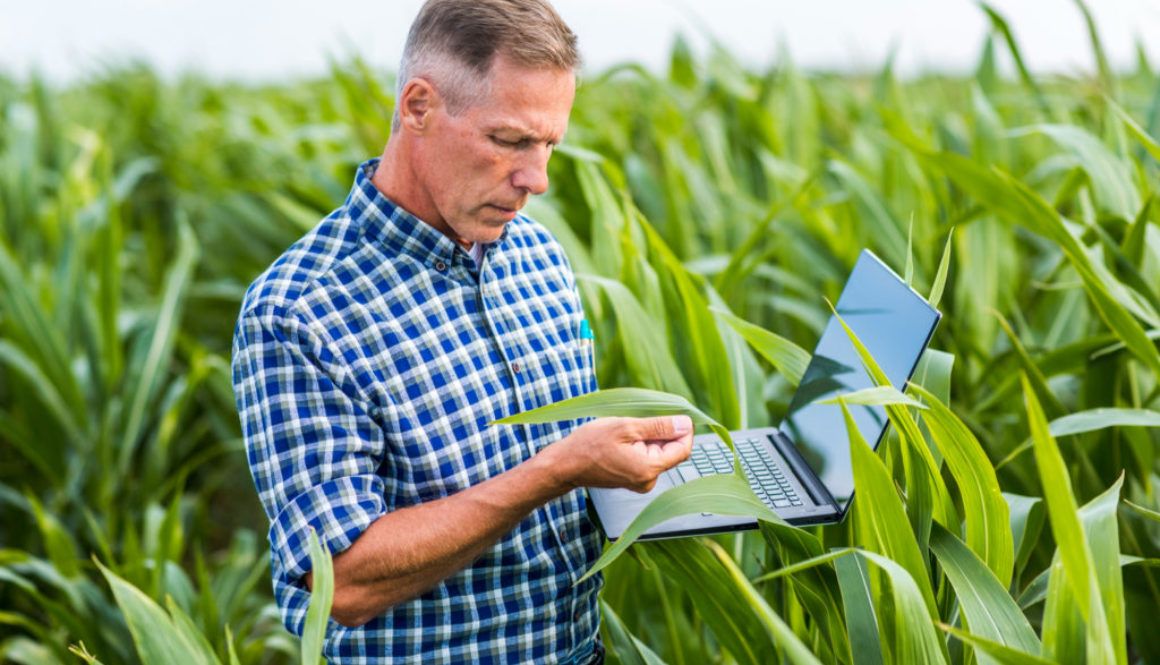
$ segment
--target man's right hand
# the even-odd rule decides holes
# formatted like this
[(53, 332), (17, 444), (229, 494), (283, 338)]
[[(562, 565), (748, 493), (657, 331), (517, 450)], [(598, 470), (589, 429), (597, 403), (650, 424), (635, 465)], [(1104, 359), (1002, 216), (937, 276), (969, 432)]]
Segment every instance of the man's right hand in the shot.
[(539, 454), (549, 456), (557, 477), (571, 488), (583, 487), (625, 488), (643, 493), (652, 489), (661, 473), (687, 459), (691, 453), (693, 436), (693, 422), (687, 415), (644, 418), (601, 418), (586, 423), (564, 438), (550, 445)]

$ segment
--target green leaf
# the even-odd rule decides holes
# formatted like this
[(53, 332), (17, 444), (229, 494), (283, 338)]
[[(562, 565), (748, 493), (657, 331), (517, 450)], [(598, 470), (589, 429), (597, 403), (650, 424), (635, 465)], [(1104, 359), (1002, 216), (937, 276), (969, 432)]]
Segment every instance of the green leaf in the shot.
[(241, 665), (236, 649), (233, 636), (228, 624), (224, 626), (226, 646), (228, 657), (228, 665)]
[(615, 280), (589, 275), (577, 275), (578, 282), (596, 284), (607, 294), (616, 313), (618, 333), (621, 339), (634, 341), (631, 352), (625, 354), (632, 376), (637, 378), (639, 383), (644, 383), (666, 392), (679, 394), (691, 399), (692, 393), (673, 357), (667, 340), (664, 336), (665, 325), (652, 319), (625, 285)]
[(690, 416), (696, 424), (716, 425), (716, 421), (703, 413), (684, 397), (647, 389), (635, 388), (613, 388), (596, 391), (496, 420), (488, 425), (549, 423), (591, 417), (639, 417), (686, 414)]
[(1024, 62), (1022, 55), (1012, 31), (1003, 16), (985, 2), (979, 2), (980, 6), (984, 9), (991, 21), (993, 29), (1003, 37), (1014, 60), (1021, 79), (1024, 84), (1032, 93), (1041, 111), (1046, 116), (1051, 114), (1044, 94)]
[[(925, 164), (944, 173), (980, 203), (1000, 216), (1047, 238), (1058, 245), (1078, 274), (1091, 301), (1103, 320), (1132, 353), (1160, 377), (1160, 354), (1140, 324), (1112, 294), (1109, 285), (1103, 282), (1110, 277), (1105, 269), (1102, 273), (1093, 267), (1093, 259), (1063, 221), (1059, 213), (1026, 185), (1001, 171), (988, 169), (971, 159), (949, 152), (935, 153), (923, 146), (909, 129), (896, 120), (887, 119), (889, 132), (907, 146)], [(1127, 289), (1120, 283), (1115, 289), (1121, 292)]]
[(868, 570), (865, 559), (861, 557), (841, 557), (834, 562), (841, 590), (851, 655), (854, 665), (883, 665), (878, 623), (873, 606), (873, 595)]
[(1160, 523), (1160, 512), (1155, 511), (1139, 505), (1125, 499), (1123, 503), (1142, 516), (1156, 522)]
[(1107, 98), (1108, 106), (1113, 112), (1123, 123), (1131, 133), (1154, 159), (1160, 162), (1160, 142), (1158, 142), (1142, 127), (1133, 120), (1130, 115), (1114, 102)]
[(853, 200), (858, 206), (868, 229), (885, 253), (885, 258), (894, 266), (907, 260), (907, 241), (903, 234), (900, 223), (895, 219), (886, 202), (853, 167), (842, 161), (833, 160), (828, 163), (829, 171), (851, 195)]
[(1133, 219), (1141, 205), (1140, 195), (1133, 182), (1132, 174), (1122, 159), (1112, 154), (1102, 142), (1085, 129), (1076, 126), (1045, 124), (1031, 127), (1024, 130), (1014, 130), (1013, 136), (1034, 132), (1045, 135), (1075, 155), (1081, 167), (1088, 175), (1098, 202), (1112, 213), (1128, 220)]
[(857, 556), (864, 557), (884, 572), (890, 580), (895, 615), (894, 626), (894, 656), (896, 662), (934, 664), (948, 662), (945, 644), (938, 638), (932, 619), (928, 614), (921, 583), (916, 581), (905, 568), (890, 558), (868, 551), (858, 551)]
[(668, 581), (688, 596), (698, 621), (703, 621), (721, 647), (736, 662), (742, 665), (763, 665), (777, 659), (776, 646), (768, 636), (768, 631), (759, 617), (757, 608), (742, 600), (743, 592), (725, 567), (721, 565), (701, 538), (666, 539), (651, 543), (642, 548), (645, 563), (655, 565)]
[[(954, 510), (949, 494), (931, 450), (927, 445), (915, 420), (903, 405), (887, 404), (885, 408), (890, 421), (901, 439), (902, 458), (907, 481), (908, 503), (908, 515), (919, 549), (920, 557), (925, 557), (925, 550), (932, 519), (937, 517), (942, 523), (951, 523)], [(868, 374), (876, 386), (891, 386), (890, 380), (858, 337), (835, 310), (833, 314), (845, 331), (855, 348)], [(922, 465), (917, 466), (912, 463), (912, 452), (917, 453)], [(929, 583), (925, 589), (929, 593)]]
[(909, 388), (921, 396), (930, 409), (925, 414), (925, 422), (958, 486), (964, 512), (966, 541), (972, 550), (983, 559), (1004, 588), (1010, 584), (1014, 561), (1014, 549), (1009, 523), (1009, 507), (1002, 495), (994, 468), (982, 447), (969, 428), (932, 394), (916, 384)]
[(848, 434), (856, 495), (865, 498), (854, 505), (854, 524), (858, 540), (863, 546), (899, 562), (913, 580), (929, 613), (925, 624), (939, 617), (923, 559), (890, 475), (882, 462), (871, 450), (859, 431), (844, 401), (840, 400)]
[(335, 588), (332, 557), (329, 551), (323, 548), (315, 531), (311, 529), (309, 547), (312, 570), (312, 589), (301, 641), (301, 661), (302, 665), (326, 664), (323, 653)]
[(1015, 550), (1015, 574), (1019, 575), (1027, 564), (1031, 555), (1038, 543), (1045, 517), (1045, 511), (1044, 504), (1041, 498), (1024, 496), (1010, 493), (1003, 493), (1004, 498), (1007, 502), (1010, 510), (1011, 531), (1013, 535)]
[[(70, 406), (38, 364), (20, 348), (6, 340), (0, 338), (0, 367), (21, 377), (45, 409), (44, 413), (51, 418), (68, 438), (71, 445), (75, 450), (84, 451), (87, 447), (85, 437), (77, 424), (76, 411)], [(44, 446), (49, 450), (41, 450), (38, 444), (20, 439), (12, 443), (45, 473), (47, 478), (54, 479), (61, 463), (48, 457), (55, 452), (54, 447)]]
[(664, 272), (674, 288), (677, 301), (671, 305), (676, 310), (674, 322), (684, 342), (688, 368), (685, 375), (692, 377), (691, 384), (698, 393), (700, 402), (706, 404), (724, 425), (735, 428), (741, 427), (741, 408), (734, 382), (722, 378), (728, 368), (727, 351), (715, 317), (709, 309), (709, 301), (702, 291), (711, 291), (701, 276), (690, 273), (652, 227), (641, 219), (640, 227), (644, 233), (649, 247), (659, 257), (657, 269)]
[(220, 664), (211, 645), (205, 636), (197, 627), (190, 618), (176, 603), (172, 597), (166, 596), (166, 607), (176, 629), (181, 636), (183, 643), (195, 645), (191, 655), (199, 665)]
[(744, 320), (721, 308), (713, 307), (712, 312), (735, 330), (793, 386), (798, 386), (810, 360), (810, 353), (791, 341), (761, 327)]
[(630, 633), (619, 617), (605, 601), (601, 600), (600, 604), (603, 621), (602, 625), (609, 637), (606, 645), (609, 652), (614, 653), (623, 665), (665, 665), (664, 661), (646, 645)]
[(960, 540), (940, 525), (936, 524), (932, 532), (931, 547), (955, 591), (967, 623), (975, 636), (985, 638), (1030, 654), (1038, 654), (1041, 647), (1037, 636), (1018, 606), (1008, 593), (1005, 586), (978, 556)]
[(90, 665), (103, 665), (102, 661), (88, 651), (83, 641), (81, 641), (76, 645), (72, 645), (69, 647), (69, 651), (81, 658)]
[[(1144, 409), (1114, 408), (1097, 408), (1065, 415), (1050, 421), (1049, 432), (1056, 437), (1079, 434), (1117, 427), (1160, 427), (1160, 412)], [(996, 465), (996, 469), (1004, 466), (1023, 453), (1033, 449), (1033, 443), (1030, 438), (1017, 447)]]
[(189, 635), (178, 627), (171, 618), (152, 599), (105, 567), (99, 562), (95, 562), (112, 589), (118, 605), (123, 612), (138, 653), (143, 663), (163, 663), (175, 665), (200, 665), (217, 662), (216, 657), (201, 650), (198, 641), (191, 641)]
[(1131, 426), (1148, 427), (1160, 427), (1160, 412), (1146, 409), (1114, 408), (1097, 408), (1065, 415), (1050, 422), (1049, 430), (1052, 436), (1059, 437), (1094, 431), (1114, 427), (1127, 427)]
[(901, 405), (923, 410), (929, 408), (916, 399), (905, 394), (890, 385), (883, 385), (863, 389), (818, 401), (819, 404), (836, 404), (841, 401), (847, 404), (870, 406)]
[(608, 565), (623, 553), (634, 541), (651, 528), (679, 516), (702, 512), (708, 512), (723, 515), (748, 516), (771, 522), (782, 522), (781, 518), (774, 513), (755, 495), (744, 477), (735, 473), (705, 476), (670, 488), (651, 501), (635, 518), (616, 541), (578, 581), (583, 581)]
[(717, 543), (706, 539), (705, 543), (717, 557), (734, 581), (741, 600), (754, 610), (766, 628), (771, 638), (786, 656), (789, 662), (801, 665), (822, 665), (808, 648), (770, 606), (764, 597), (745, 576), (737, 565)]
[(184, 306), (185, 295), (192, 280), (199, 254), (197, 240), (188, 224), (182, 220), (178, 227), (178, 253), (166, 277), (161, 304), (153, 324), (147, 350), (130, 369), (130, 394), (127, 400), (128, 409), (119, 446), (117, 472), (123, 476), (129, 472), (130, 463), (149, 414), (149, 408), (161, 387), (164, 375), (169, 371), (170, 360)]
[(935, 279), (932, 285), (928, 301), (931, 306), (937, 308), (943, 294), (949, 270), (953, 233), (947, 235), (947, 241), (946, 241), (937, 271)]
[[(1061, 573), (1057, 574), (1053, 565), (1052, 581), (1054, 585), (1064, 573), (1068, 581), (1067, 588), (1075, 599), (1075, 606), (1087, 627), (1087, 651), (1089, 663), (1119, 663), (1111, 637), (1090, 548), (1078, 515), (1078, 510), (1067, 469), (1054, 438), (1050, 434), (1045, 417), (1027, 378), (1022, 376), (1024, 395), (1034, 447), (1036, 464), (1043, 488), (1050, 523), (1059, 551)], [(1061, 629), (1056, 634), (1065, 635), (1072, 631)], [(1048, 622), (1045, 616), (1045, 635)]]
[(1117, 508), (1124, 479), (1123, 473), (1110, 488), (1080, 508), (1079, 517), (1084, 529), (1085, 536), (1091, 548), (1091, 558), (1106, 619), (1106, 631), (1115, 650), (1116, 663), (1127, 664), (1125, 609), (1119, 529), (1117, 517)]
[(1034, 655), (1023, 652), (998, 642), (979, 637), (940, 622), (939, 627), (975, 648), (978, 653), (983, 653), (990, 657), (993, 661), (1002, 665), (1054, 665), (1053, 662)]

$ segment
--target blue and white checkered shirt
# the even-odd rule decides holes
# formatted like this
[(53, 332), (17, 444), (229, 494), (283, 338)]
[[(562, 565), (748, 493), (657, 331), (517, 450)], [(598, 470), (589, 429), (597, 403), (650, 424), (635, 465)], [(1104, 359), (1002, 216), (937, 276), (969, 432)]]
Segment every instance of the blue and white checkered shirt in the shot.
[[(286, 627), (300, 635), (310, 597), (302, 578), (310, 569), (307, 541), (312, 526), (332, 552), (344, 551), (376, 519), (392, 510), (445, 497), (512, 468), (570, 431), (576, 422), (528, 426), (487, 426), (490, 421), (596, 389), (590, 354), (580, 342), (582, 307), (568, 262), (558, 242), (539, 224), (521, 215), (508, 224), (501, 239), (488, 247), (480, 266), (456, 243), (383, 197), (370, 181), (378, 160), (361, 165), (346, 203), (285, 252), (247, 291), (234, 339), (233, 378), (252, 475), (268, 517), (274, 590)], [(587, 515), (584, 494), (578, 489), (537, 509), (469, 566), (415, 599), (393, 607), (361, 628), (348, 628), (330, 621), (324, 653), (332, 664), (583, 662), (598, 633), (600, 576), (574, 584), (600, 554), (603, 539)]]

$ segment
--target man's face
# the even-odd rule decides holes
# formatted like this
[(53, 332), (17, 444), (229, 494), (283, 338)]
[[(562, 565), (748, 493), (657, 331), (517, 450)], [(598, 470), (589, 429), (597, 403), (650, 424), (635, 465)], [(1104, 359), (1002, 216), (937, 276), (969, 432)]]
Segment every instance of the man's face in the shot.
[(416, 162), (416, 173), (429, 205), (424, 220), (459, 242), (492, 242), (499, 238), (506, 223), (512, 220), (531, 195), (544, 193), (548, 186), (546, 167), (553, 147), (563, 139), (575, 92), (575, 80), (572, 71), (552, 69), (528, 69), (499, 54), (491, 65), (489, 92), (481, 103), (452, 116), (441, 103), (434, 108), (421, 156)]

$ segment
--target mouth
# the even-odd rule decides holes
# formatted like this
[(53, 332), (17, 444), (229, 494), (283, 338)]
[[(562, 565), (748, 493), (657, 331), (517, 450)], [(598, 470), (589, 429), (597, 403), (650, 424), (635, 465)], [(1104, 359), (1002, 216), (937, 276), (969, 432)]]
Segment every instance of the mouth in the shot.
[(509, 220), (515, 217), (522, 206), (512, 207), (503, 206), (489, 203), (485, 206), (499, 213), (500, 215)]

